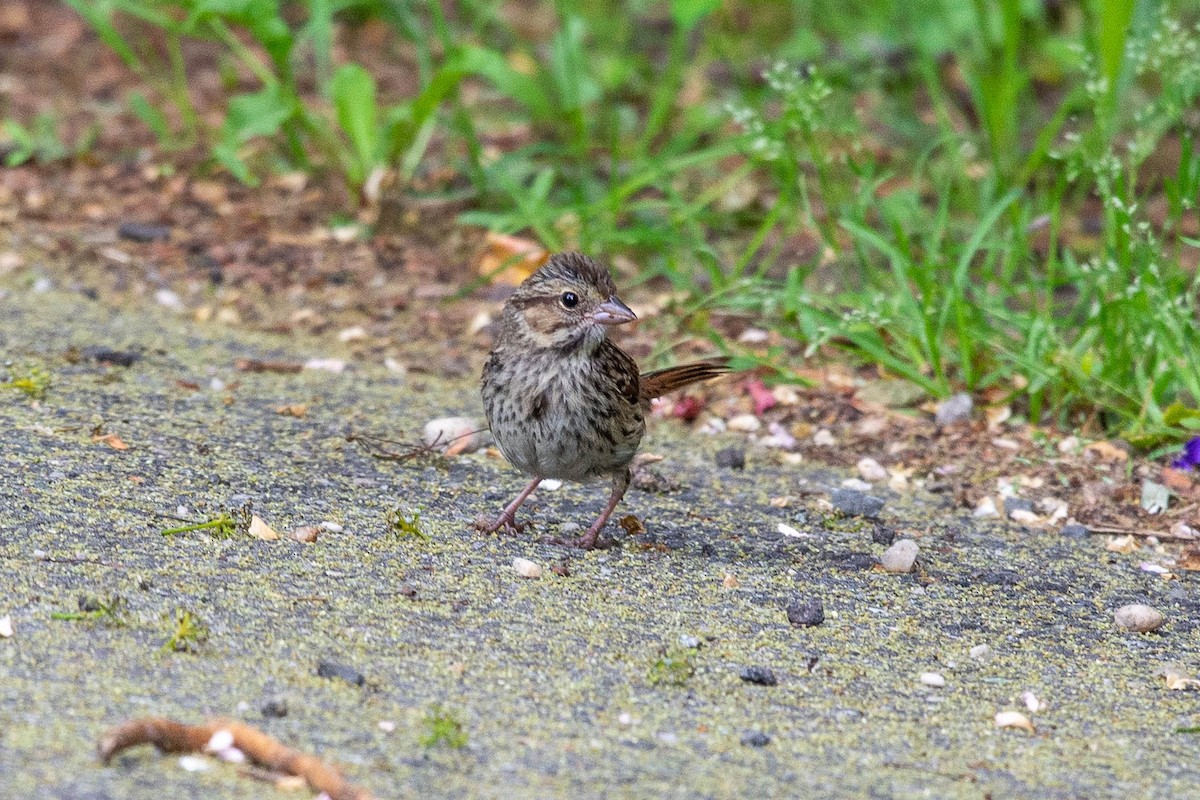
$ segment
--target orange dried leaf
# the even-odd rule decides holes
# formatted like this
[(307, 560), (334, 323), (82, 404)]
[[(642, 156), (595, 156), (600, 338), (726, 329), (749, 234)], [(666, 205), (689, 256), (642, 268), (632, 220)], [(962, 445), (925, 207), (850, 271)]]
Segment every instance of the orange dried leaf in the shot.
[(478, 274), (500, 284), (517, 285), (527, 278), (549, 258), (549, 253), (535, 242), (508, 235), (489, 232), (485, 239), (484, 249), (479, 258), (476, 266)]
[(92, 441), (95, 443), (102, 443), (107, 445), (113, 449), (121, 451), (129, 449), (129, 445), (122, 440), (118, 435), (110, 433), (102, 435), (98, 434), (93, 434)]

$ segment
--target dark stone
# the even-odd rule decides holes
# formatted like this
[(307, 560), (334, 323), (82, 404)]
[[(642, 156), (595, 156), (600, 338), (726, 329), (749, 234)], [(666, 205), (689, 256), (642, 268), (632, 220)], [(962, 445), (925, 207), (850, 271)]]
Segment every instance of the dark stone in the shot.
[(843, 552), (830, 555), (829, 560), (836, 568), (848, 571), (853, 570), (868, 570), (874, 568), (878, 562), (878, 558), (874, 554), (865, 552)]
[(872, 541), (877, 544), (888, 546), (892, 544), (895, 538), (895, 531), (888, 526), (876, 523), (873, 527), (872, 534)]
[(741, 738), (741, 744), (745, 746), (760, 748), (768, 745), (771, 740), (770, 736), (760, 731), (746, 731)]
[(1031, 501), (1027, 499), (1014, 497), (1006, 497), (1004, 500), (1004, 507), (1006, 515), (1011, 518), (1013, 513), (1019, 510), (1029, 512), (1033, 512), (1033, 505)]
[(285, 700), (278, 698), (273, 698), (264, 703), (261, 710), (262, 715), (267, 718), (279, 718), (286, 717), (288, 713), (288, 707)]
[(807, 599), (799, 599), (788, 605), (786, 610), (788, 621), (792, 624), (798, 626), (815, 626), (823, 623), (825, 617), (823, 607), (823, 603), (820, 598), (809, 598)]
[(141, 358), (141, 354), (136, 352), (117, 350), (102, 346), (90, 346), (84, 348), (80, 353), (82, 358), (121, 367), (130, 367)]
[(165, 240), (170, 237), (171, 230), (170, 226), (143, 223), (127, 222), (120, 225), (118, 229), (118, 237), (137, 242), (149, 242)]
[(367, 682), (364, 675), (352, 667), (335, 661), (323, 660), (317, 666), (317, 676), (325, 678), (335, 678), (343, 680), (352, 685), (361, 687)]
[(745, 450), (742, 448), (731, 446), (718, 451), (715, 456), (715, 460), (718, 467), (742, 470), (745, 466)]
[(739, 677), (745, 682), (765, 686), (773, 686), (777, 685), (777, 679), (773, 671), (769, 668), (757, 666), (750, 666), (742, 669)]
[(1089, 531), (1085, 526), (1077, 523), (1074, 523), (1064, 526), (1061, 532), (1062, 536), (1070, 538), (1089, 538)]
[(877, 516), (885, 504), (885, 500), (854, 489), (837, 488), (831, 493), (831, 501), (835, 509), (848, 516), (859, 516), (873, 518)]

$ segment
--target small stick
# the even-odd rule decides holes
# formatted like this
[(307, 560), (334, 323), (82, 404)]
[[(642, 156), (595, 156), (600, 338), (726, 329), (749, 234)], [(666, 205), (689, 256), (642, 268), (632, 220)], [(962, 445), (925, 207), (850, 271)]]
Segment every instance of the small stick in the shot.
[(1145, 537), (1156, 537), (1160, 539), (1178, 541), (1197, 541), (1197, 537), (1175, 535), (1168, 532), (1144, 529), (1109, 526), (1099, 526), (1087, 525), (1086, 528), (1090, 534), (1111, 535), (1131, 535)]
[(200, 725), (189, 725), (158, 717), (146, 717), (127, 721), (105, 732), (98, 742), (98, 754), (106, 766), (115, 755), (128, 748), (144, 744), (151, 744), (164, 753), (210, 752), (236, 748), (257, 764), (271, 771), (302, 777), (314, 791), (323, 792), (332, 800), (374, 800), (370, 792), (347, 782), (336, 769), (314, 756), (289, 748), (257, 728), (233, 720), (213, 720)]

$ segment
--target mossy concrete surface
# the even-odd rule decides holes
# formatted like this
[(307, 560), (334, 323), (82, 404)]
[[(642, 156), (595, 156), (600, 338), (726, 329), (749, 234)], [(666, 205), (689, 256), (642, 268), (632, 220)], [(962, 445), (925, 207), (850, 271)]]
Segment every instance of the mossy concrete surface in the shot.
[[(885, 526), (920, 543), (919, 569), (903, 576), (879, 571), (872, 526), (828, 517), (811, 491), (837, 486), (844, 474), (780, 464), (769, 452), (751, 449), (745, 471), (717, 469), (712, 453), (740, 439), (695, 435), (674, 422), (654, 422), (644, 449), (665, 455), (656, 470), (683, 488), (667, 493), (631, 492), (618, 515), (635, 514), (647, 531), (633, 538), (612, 524), (617, 547), (584, 555), (535, 540), (569, 522), (586, 524), (604, 503), (605, 486), (570, 486), (536, 495), (529, 511), (536, 532), (487, 538), (469, 528), (476, 516), (495, 512), (522, 485), (522, 476), (481, 452), (439, 466), (380, 462), (345, 437), (351, 430), (414, 439), (430, 417), (479, 412), (476, 385), (354, 361), (345, 372), (255, 373), (235, 371), (237, 358), (292, 360), (339, 356), (337, 343), (247, 334), (158, 314), (116, 312), (73, 296), (12, 291), (0, 300), (0, 351), (14, 369), (40, 365), (52, 378), (43, 400), (0, 389), (0, 615), (12, 615), (16, 635), (0, 641), (0, 796), (18, 798), (263, 798), (276, 791), (219, 763), (196, 773), (146, 747), (98, 764), (93, 745), (105, 727), (139, 715), (162, 715), (186, 721), (226, 715), (256, 724), (288, 744), (326, 757), (381, 798), (1186, 797), (1200, 793), (1200, 734), (1179, 731), (1200, 723), (1196, 692), (1170, 691), (1154, 671), (1168, 663), (1200, 667), (1195, 576), (1169, 581), (1138, 568), (1145, 555), (1108, 553), (1103, 542), (974, 521), (937, 495), (889, 496)], [(314, 544), (200, 532), (162, 536), (181, 517), (199, 522), (247, 503), (277, 531), (333, 521)], [(1126, 602), (1149, 602), (1168, 617), (1159, 633), (1140, 635), (1116, 630), (1111, 611)], [(163, 651), (180, 608), (196, 614), (210, 629), (196, 653)], [(53, 620), (53, 613), (78, 611), (80, 596), (124, 599), (123, 620)], [(1021, 693), (1032, 692), (1047, 707), (1031, 715), (1037, 733), (994, 727), (997, 711), (1025, 709)], [(140, 352), (128, 369), (67, 357), (92, 345)], [(437, 710), (463, 724), (466, 746), (427, 745)], [(815, 628), (790, 625), (785, 607), (815, 597), (823, 602), (827, 619)], [(418, 513), (425, 538), (390, 531), (384, 517), (395, 506)], [(695, 668), (683, 685), (653, 679), (665, 652)], [(339, 661), (366, 676), (364, 687), (316, 675), (321, 660)], [(738, 676), (748, 665), (773, 669), (777, 686), (750, 685)], [(520, 555), (548, 567), (541, 579), (519, 578), (511, 564)], [(126, 451), (93, 440), (96, 432), (120, 436)], [(268, 701), (286, 702), (287, 716), (264, 716)], [(303, 419), (277, 412), (291, 403), (309, 406)], [(765, 747), (742, 744), (747, 732), (767, 734)], [(923, 685), (924, 672), (941, 673), (945, 687)], [(680, 647), (681, 636), (700, 640), (693, 652)], [(797, 499), (784, 509), (769, 502), (782, 495)], [(548, 569), (567, 558), (568, 577)], [(780, 522), (804, 536), (782, 536)]]

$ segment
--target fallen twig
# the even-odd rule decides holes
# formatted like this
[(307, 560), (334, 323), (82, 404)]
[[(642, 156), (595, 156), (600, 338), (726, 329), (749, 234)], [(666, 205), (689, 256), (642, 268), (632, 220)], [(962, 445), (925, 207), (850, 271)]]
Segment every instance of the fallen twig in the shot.
[(1197, 541), (1196, 536), (1178, 535), (1165, 531), (1114, 526), (1085, 525), (1086, 529), (1090, 534), (1109, 535), (1130, 535), (1144, 537), (1156, 537), (1162, 540), (1183, 541)]
[(236, 750), (256, 764), (274, 772), (303, 778), (314, 791), (323, 792), (332, 800), (374, 800), (370, 792), (347, 782), (336, 769), (314, 756), (289, 748), (257, 728), (232, 720), (213, 720), (200, 725), (189, 725), (159, 717), (146, 717), (127, 721), (106, 731), (98, 742), (98, 754), (106, 766), (115, 755), (126, 749), (149, 743), (164, 753), (182, 753), (205, 752), (236, 759)]

